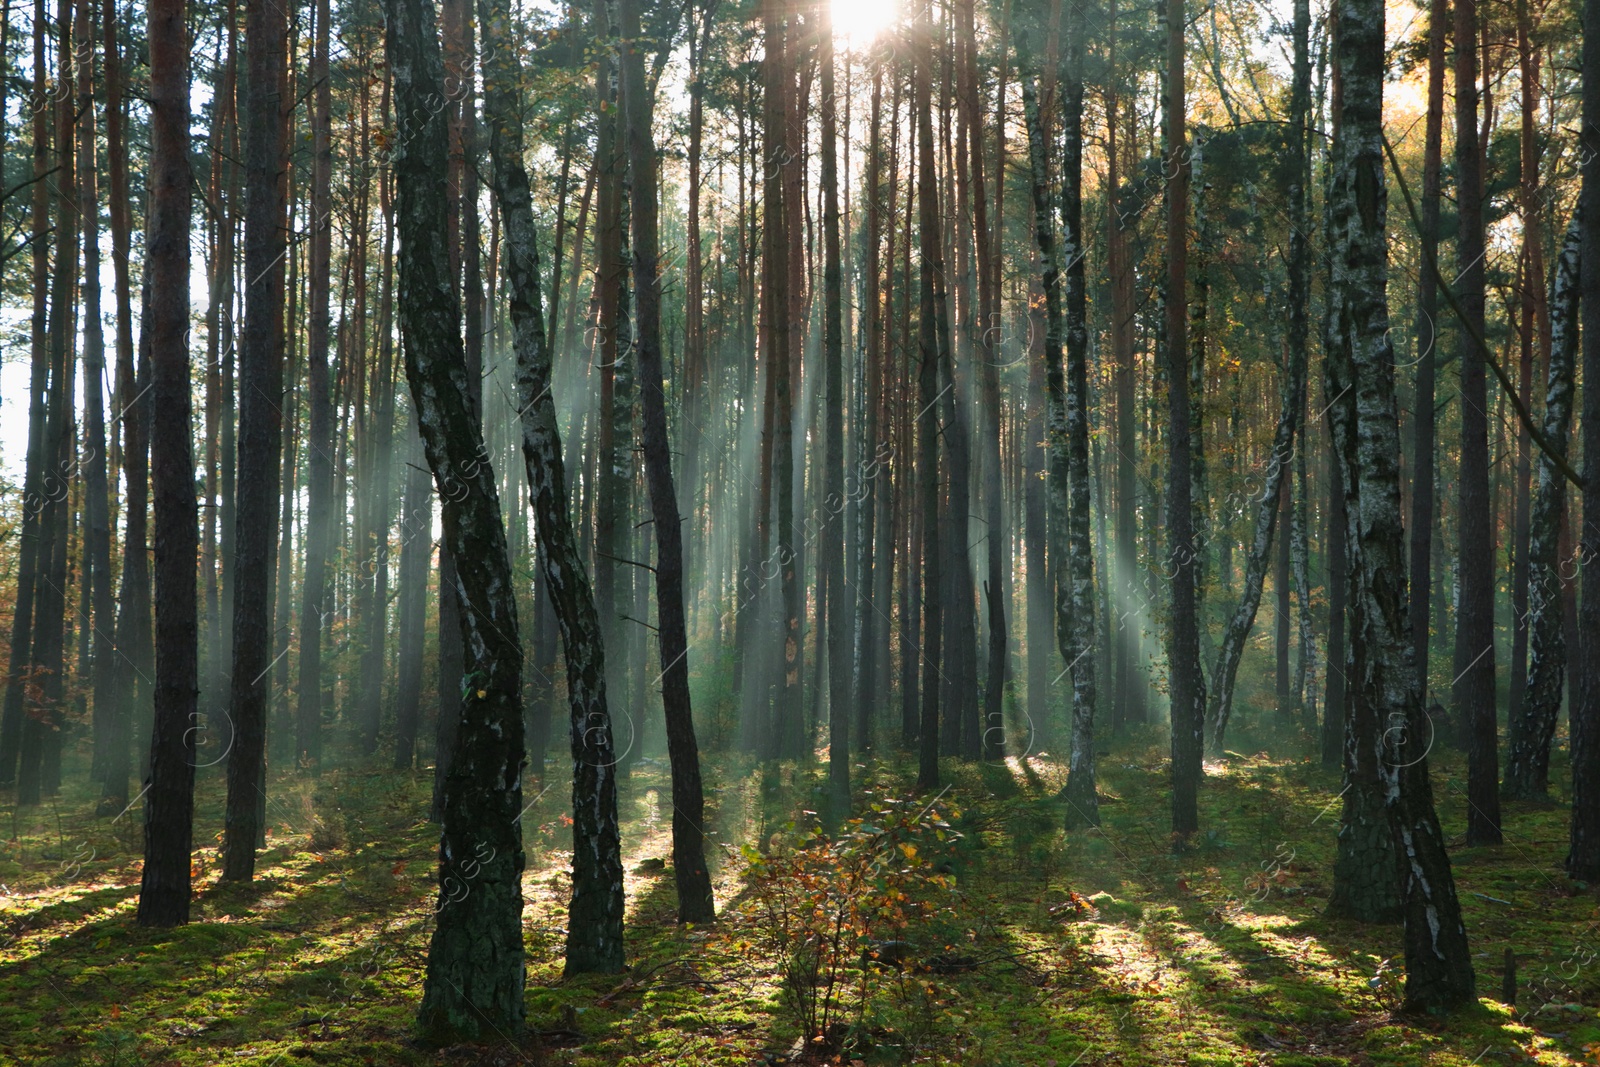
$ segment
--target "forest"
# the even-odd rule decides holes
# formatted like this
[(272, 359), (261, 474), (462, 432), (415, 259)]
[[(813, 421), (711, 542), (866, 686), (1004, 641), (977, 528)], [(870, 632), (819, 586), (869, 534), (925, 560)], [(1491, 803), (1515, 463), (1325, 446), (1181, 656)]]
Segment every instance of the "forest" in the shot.
[(1600, 567), (1600, 457), (1600, 146), (1600, 0), (14, 0), (0, 4), (0, 1065), (833, 1065), (1362, 1067), (1600, 1064)]

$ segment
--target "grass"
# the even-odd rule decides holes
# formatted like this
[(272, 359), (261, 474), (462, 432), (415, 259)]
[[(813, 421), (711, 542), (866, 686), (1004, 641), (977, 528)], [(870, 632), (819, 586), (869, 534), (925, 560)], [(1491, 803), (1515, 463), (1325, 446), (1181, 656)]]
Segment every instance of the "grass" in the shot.
[[(561, 974), (570, 841), (563, 782), (545, 791), (524, 815), (528, 1038), (477, 1048), (430, 1049), (412, 1040), (435, 898), (436, 830), (425, 820), (431, 775), (351, 770), (274, 783), (267, 843), (252, 885), (218, 884), (221, 777), (205, 771), (197, 792), (195, 921), (171, 932), (133, 926), (140, 870), (138, 812), (104, 817), (76, 780), (54, 805), (0, 814), (0, 1063), (35, 1065), (547, 1064), (573, 1067), (780, 1063), (805, 1046), (780, 997), (779, 964), (756, 921), (741, 846), (780, 847), (804, 831), (825, 799), (820, 767), (760, 766), (721, 756), (708, 767), (719, 924), (699, 930), (675, 925), (666, 768), (646, 761), (622, 787), (630, 972), (564, 982)], [(1152, 727), (1118, 740), (1100, 761), (1103, 828), (1063, 833), (1062, 763), (1047, 756), (987, 765), (946, 764), (947, 801), (962, 810), (942, 862), (954, 877), (940, 915), (903, 934), (923, 957), (949, 944), (978, 965), (961, 974), (865, 969), (866, 997), (851, 1001), (854, 1040), (842, 1062), (989, 1065), (1445, 1065), (1600, 1062), (1587, 1048), (1600, 1042), (1600, 916), (1595, 895), (1563, 878), (1564, 806), (1508, 806), (1504, 847), (1453, 852), (1482, 997), (1478, 1008), (1444, 1020), (1395, 1017), (1400, 930), (1324, 920), (1339, 815), (1337, 776), (1309, 763), (1257, 754), (1207, 766), (1200, 836), (1179, 855), (1167, 835), (1166, 738)], [(1464, 827), (1464, 764), (1456, 753), (1435, 753), (1435, 783), (1447, 835)], [(900, 762), (858, 764), (857, 785), (887, 796), (909, 794), (912, 768)], [(1505, 949), (1516, 952), (1521, 973), (1515, 1009), (1497, 1003)]]

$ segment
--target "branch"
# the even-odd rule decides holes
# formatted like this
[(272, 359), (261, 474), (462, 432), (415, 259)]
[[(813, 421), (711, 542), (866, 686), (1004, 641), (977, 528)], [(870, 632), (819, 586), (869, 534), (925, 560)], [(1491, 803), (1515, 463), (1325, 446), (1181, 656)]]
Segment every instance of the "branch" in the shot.
[[(1426, 250), (1426, 267), (1433, 272), (1439, 291), (1443, 294), (1462, 325), (1477, 345), (1510, 400), (1524, 428), (1546, 457), (1574, 486), (1583, 489), (1587, 483), (1557, 451), (1537, 426), (1508, 376), (1495, 357), (1479, 331), (1468, 320), (1452, 290), (1451, 284), (1445, 281), (1438, 267), (1436, 250)], [(1409, 188), (1403, 176), (1393, 149), (1386, 136), (1380, 134), (1395, 177), (1403, 195), (1410, 217), (1420, 235), (1422, 228)]]

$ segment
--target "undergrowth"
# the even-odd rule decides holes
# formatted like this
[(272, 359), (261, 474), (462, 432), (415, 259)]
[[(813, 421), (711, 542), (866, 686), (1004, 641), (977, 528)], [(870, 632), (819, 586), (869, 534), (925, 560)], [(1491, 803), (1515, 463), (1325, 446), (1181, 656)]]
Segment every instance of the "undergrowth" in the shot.
[[(1424, 1065), (1600, 1063), (1600, 913), (1594, 891), (1564, 879), (1565, 797), (1550, 806), (1508, 805), (1504, 847), (1452, 851), (1482, 995), (1477, 1009), (1442, 1021), (1395, 1016), (1401, 930), (1324, 920), (1339, 815), (1337, 776), (1309, 762), (1236, 754), (1207, 768), (1200, 834), (1177, 854), (1166, 832), (1166, 738), (1151, 727), (1119, 740), (1100, 762), (1103, 827), (1066, 834), (1057, 794), (1066, 772), (1054, 757), (943, 766), (948, 791), (917, 797), (907, 762), (857, 763), (853, 819), (830, 835), (811, 812), (825, 809), (824, 767), (708, 760), (708, 821), (720, 922), (702, 929), (674, 924), (669, 782), (662, 764), (644, 759), (622, 785), (630, 968), (623, 976), (561, 979), (570, 836), (563, 784), (527, 786), (525, 905), (530, 1035), (478, 1048), (429, 1049), (412, 1041), (436, 893), (436, 830), (426, 820), (430, 774), (347, 770), (271, 783), (268, 839), (252, 885), (218, 883), (221, 776), (203, 772), (197, 797), (194, 922), (171, 932), (133, 926), (140, 871), (138, 812), (97, 815), (94, 796), (73, 788), (42, 809), (0, 808), (0, 1061), (42, 1067), (339, 1064), (719, 1065), (806, 1062), (1072, 1067), (1079, 1064)], [(1464, 762), (1436, 752), (1435, 782), (1447, 834), (1464, 826)], [(1498, 1003), (1507, 948), (1520, 964), (1515, 1008)]]

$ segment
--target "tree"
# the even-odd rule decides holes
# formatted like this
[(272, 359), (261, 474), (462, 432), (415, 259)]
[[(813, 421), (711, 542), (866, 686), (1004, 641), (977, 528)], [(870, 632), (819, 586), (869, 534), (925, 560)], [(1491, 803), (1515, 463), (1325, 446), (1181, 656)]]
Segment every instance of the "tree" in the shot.
[[(1435, 273), (1425, 269), (1419, 273), (1416, 301), (1417, 376), (1412, 457), (1413, 466), (1411, 526), (1409, 616), (1413, 634), (1414, 657), (1424, 701), (1429, 690), (1430, 608), (1432, 593), (1432, 536), (1434, 524), (1435, 452), (1438, 293)], [(1437, 258), (1439, 245), (1445, 45), (1449, 0), (1430, 0), (1428, 42), (1427, 106), (1424, 147), (1420, 239), (1424, 261)]]
[(1063, 228), (1062, 255), (1066, 257), (1065, 284), (1066, 379), (1063, 387), (1061, 362), (1046, 345), (1046, 376), (1049, 399), (1049, 478), (1055, 513), (1066, 518), (1066, 567), (1056, 592), (1056, 636), (1062, 656), (1072, 679), (1073, 703), (1069, 775), (1064, 791), (1068, 828), (1100, 824), (1096, 786), (1094, 725), (1097, 697), (1094, 614), (1095, 604), (1093, 564), (1089, 520), (1087, 337), (1085, 286), (1085, 237), (1082, 224), (1082, 182), (1084, 25), (1082, 8), (1075, 3), (1069, 5), (1065, 30), (1067, 42), (1062, 93), (1064, 137), (1061, 211)]
[(1191, 497), (1191, 419), (1186, 337), (1187, 315), (1186, 303), (1189, 158), (1185, 135), (1184, 34), (1184, 0), (1166, 0), (1167, 62), (1165, 100), (1168, 147), (1166, 167), (1167, 218), (1165, 344), (1168, 395), (1167, 546), (1170, 587), (1168, 650), (1172, 717), (1172, 829), (1175, 834), (1188, 834), (1198, 829), (1197, 795), (1203, 772), (1201, 764), (1205, 710), (1205, 682), (1200, 670), (1196, 586), (1197, 550), (1193, 534), (1193, 505)]
[[(1566, 869), (1570, 877), (1592, 882), (1600, 879), (1600, 717), (1600, 656), (1582, 655), (1577, 697), (1571, 717), (1572, 813)], [(1582, 318), (1582, 374), (1584, 382), (1600, 382), (1600, 176), (1594, 166), (1583, 167), (1580, 207), (1581, 231), (1579, 302)], [(1579, 150), (1587, 160), (1600, 159), (1600, 33), (1584, 33), (1582, 48), (1582, 118)], [(1582, 488), (1582, 515), (1600, 515), (1600, 389), (1585, 389), (1581, 417), (1585, 476)], [(1584, 567), (1578, 621), (1579, 649), (1600, 649), (1600, 567)], [(1582, 559), (1590, 559), (1600, 550), (1586, 518), (1580, 542)], [(1584, 0), (1583, 21), (1588, 27), (1600, 26), (1600, 0)]]
[(1484, 336), (1485, 245), (1482, 161), (1478, 125), (1478, 21), (1476, 0), (1454, 0), (1456, 130), (1458, 310), (1463, 320), (1459, 336), (1461, 435), (1459, 481), (1459, 553), (1461, 584), (1456, 640), (1459, 675), (1457, 701), (1468, 737), (1467, 840), (1472, 846), (1501, 843), (1498, 779), (1497, 718), (1495, 689), (1493, 524), (1468, 518), (1490, 514), (1488, 420)]
[(125, 484), (122, 570), (116, 621), (111, 720), (107, 732), (107, 753), (103, 789), (104, 807), (122, 813), (127, 807), (133, 719), (139, 680), (149, 677), (152, 661), (150, 646), (150, 558), (146, 548), (148, 529), (148, 402), (143, 398), (150, 371), (136, 372), (132, 327), (129, 258), (130, 233), (118, 20), (115, 0), (105, 0), (102, 16), (104, 43), (103, 80), (105, 90), (108, 193), (117, 324), (116, 357), (116, 386)]
[[(1573, 577), (1560, 557), (1559, 542), (1566, 515), (1566, 477), (1547, 459), (1541, 458), (1529, 522), (1530, 535), (1528, 551), (1530, 659), (1526, 694), (1521, 708), (1510, 715), (1507, 758), (1501, 792), (1506, 799), (1544, 799), (1547, 795), (1550, 750), (1562, 701), (1568, 661), (1563, 614), (1563, 587)], [(1565, 459), (1572, 412), (1575, 353), (1577, 347), (1581, 245), (1583, 234), (1581, 215), (1576, 214), (1569, 225), (1556, 267), (1550, 310), (1550, 351), (1543, 430), (1545, 438)]]
[[(312, 124), (313, 152), (310, 204), (310, 309), (307, 336), (309, 430), (305, 439), (308, 476), (308, 507), (303, 538), (305, 549), (299, 647), (298, 706), (296, 716), (296, 757), (315, 767), (320, 764), (323, 709), (322, 651), (331, 515), (333, 504), (333, 409), (328, 368), (332, 226), (331, 187), (331, 100), (328, 69), (331, 14), (329, 0), (317, 0), (311, 71), (314, 112)], [(441, 691), (454, 688), (442, 679)], [(441, 593), (441, 603), (451, 594)]]
[(419, 1025), (438, 1040), (522, 1031), (524, 1015), (521, 871), (524, 866), (520, 826), (523, 723), (520, 705), (522, 659), (511, 573), (497, 492), (472, 394), (461, 330), (461, 306), (449, 272), (445, 200), (438, 195), (447, 171), (445, 116), (429, 102), (444, 99), (444, 74), (432, 0), (385, 0), (386, 37), (399, 125), (391, 157), (396, 183), (396, 225), (401, 238), (397, 300), (408, 381), (429, 467), (442, 502), (444, 539), (455, 559), (460, 635), (466, 658), (459, 719), (442, 797), (438, 913), (430, 947)]
[(1333, 320), (1329, 330), (1329, 376), (1352, 386), (1333, 406), (1335, 439), (1350, 516), (1353, 719), (1371, 717), (1374, 727), (1364, 731), (1352, 720), (1349, 734), (1366, 744), (1382, 785), (1386, 814), (1400, 865), (1405, 924), (1406, 1009), (1443, 1012), (1473, 1001), (1473, 968), (1445, 844), (1433, 804), (1426, 756), (1432, 737), (1417, 680), (1406, 613), (1398, 431), (1387, 301), (1386, 185), (1383, 172), (1384, 7), (1376, 0), (1339, 0), (1335, 51), (1340, 89), (1335, 139), (1330, 164), (1328, 208)]
[[(918, 233), (920, 254), (919, 284), (918, 389), (918, 468), (922, 523), (923, 579), (922, 703), (920, 723), (918, 789), (929, 790), (939, 786), (938, 757), (941, 753), (939, 709), (943, 636), (944, 595), (941, 520), (939, 503), (940, 439), (946, 432), (959, 433), (959, 428), (942, 423), (940, 368), (948, 359), (949, 334), (942, 248), (942, 233), (934, 159), (931, 91), (933, 56), (931, 9), (921, 8), (913, 32), (913, 110), (916, 115)], [(965, 520), (947, 533), (965, 539)], [(954, 611), (964, 610), (958, 605), (948, 605)]]
[(528, 179), (522, 160), (521, 123), (515, 118), (520, 69), (511, 42), (511, 19), (508, 0), (479, 0), (485, 42), (484, 83), (494, 192), (503, 222), (505, 263), (517, 372), (518, 402), (524, 459), (541, 552), (540, 569), (561, 629), (570, 707), (573, 766), (574, 863), (566, 949), (567, 973), (613, 973), (623, 969), (623, 892), (612, 728), (607, 703), (605, 652), (597, 610), (571, 524), (559, 430), (551, 392), (551, 363), (540, 304), (538, 262)]
[(853, 642), (851, 627), (854, 617), (845, 587), (843, 510), (845, 506), (844, 440), (843, 301), (838, 182), (838, 126), (832, 17), (829, 4), (819, 4), (819, 61), (821, 69), (821, 180), (824, 205), (823, 214), (823, 354), (826, 396), (823, 465), (825, 528), (820, 549), (819, 565), (827, 595), (825, 644), (828, 675), (830, 818), (836, 822), (850, 814), (849, 704), (851, 675), (847, 667)]
[(190, 431), (190, 361), (186, 345), (189, 311), (190, 166), (189, 53), (185, 0), (152, 0), (147, 5), (151, 146), (146, 251), (150, 295), (143, 322), (151, 354), (151, 405), (161, 416), (151, 420), (150, 446), (155, 520), (154, 571), (155, 644), (154, 715), (144, 816), (144, 862), (137, 916), (140, 926), (174, 926), (189, 919), (196, 711), (198, 615), (197, 600), (198, 512)]
[[(246, 14), (248, 72), (246, 150), (245, 322), (239, 356), (239, 403), (237, 517), (233, 570), (231, 706), (232, 743), (229, 749), (224, 874), (230, 881), (253, 878), (256, 846), (265, 829), (258, 812), (266, 790), (265, 738), (272, 648), (272, 615), (282, 437), (285, 169), (283, 105), (285, 9), (270, 0), (248, 0)], [(328, 34), (319, 22), (319, 40), (325, 49)]]
[(661, 345), (658, 215), (655, 146), (651, 130), (653, 99), (645, 79), (638, 0), (621, 0), (622, 80), (627, 144), (631, 174), (633, 239), (644, 459), (657, 545), (656, 580), (659, 644), (668, 749), (672, 768), (673, 849), (680, 922), (708, 922), (715, 917), (710, 878), (704, 854), (704, 809), (698, 750), (691, 709), (683, 584), (684, 574), (682, 533), (668, 439)]

